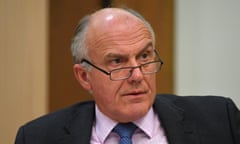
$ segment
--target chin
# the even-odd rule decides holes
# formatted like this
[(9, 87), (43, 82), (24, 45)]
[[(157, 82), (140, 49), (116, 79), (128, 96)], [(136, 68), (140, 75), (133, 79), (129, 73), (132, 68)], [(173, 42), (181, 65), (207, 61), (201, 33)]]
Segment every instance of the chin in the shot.
[(131, 121), (135, 121), (141, 118), (146, 115), (149, 110), (151, 106), (144, 104), (140, 104), (140, 103), (138, 104), (134, 104), (134, 106), (131, 106), (128, 111), (127, 114), (130, 122)]

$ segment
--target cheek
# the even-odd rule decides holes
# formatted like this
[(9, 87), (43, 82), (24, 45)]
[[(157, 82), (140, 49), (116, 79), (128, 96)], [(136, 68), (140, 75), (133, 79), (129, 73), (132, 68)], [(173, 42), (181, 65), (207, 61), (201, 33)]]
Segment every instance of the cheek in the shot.
[(154, 75), (149, 75), (149, 77), (145, 77), (147, 78), (145, 80), (149, 88), (149, 90), (150, 88), (153, 93), (157, 92), (156, 91), (156, 76)]
[(101, 103), (112, 103), (112, 102), (115, 98), (117, 93), (120, 86), (119, 82), (113, 81), (111, 81), (109, 77), (104, 75), (104, 76), (100, 75), (94, 76), (96, 77), (91, 77), (91, 85), (94, 96), (96, 101), (101, 101)]
[(154, 93), (156, 93), (156, 77), (154, 75), (154, 77), (151, 82), (151, 83)]
[(119, 97), (118, 93), (119, 85), (111, 83), (107, 83), (104, 81), (102, 81), (101, 84), (94, 85), (93, 88), (93, 96), (98, 107), (102, 112), (111, 117), (111, 114), (114, 113), (115, 113), (116, 109), (118, 109), (119, 105), (120, 107), (121, 105), (119, 102)]

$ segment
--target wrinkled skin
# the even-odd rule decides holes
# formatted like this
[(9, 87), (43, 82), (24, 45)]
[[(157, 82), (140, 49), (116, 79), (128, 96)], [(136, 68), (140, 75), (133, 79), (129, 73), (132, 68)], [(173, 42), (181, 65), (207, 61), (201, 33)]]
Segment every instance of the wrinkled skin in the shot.
[[(108, 8), (97, 12), (92, 15), (87, 35), (88, 54), (92, 63), (107, 71), (117, 68), (127, 66), (138, 66), (144, 60), (143, 53), (144, 53), (153, 49), (153, 41), (150, 32), (141, 20), (127, 12), (126, 11), (114, 8)], [(131, 77), (125, 80), (115, 81), (110, 80), (109, 76), (94, 68), (87, 72), (81, 65), (75, 63), (74, 68), (75, 76), (85, 90), (92, 91), (92, 92), (97, 105), (100, 111), (112, 119), (119, 122), (125, 122), (134, 121), (144, 116), (148, 112), (154, 101), (156, 92), (155, 79), (155, 74), (147, 75), (143, 75), (139, 69), (134, 69)]]

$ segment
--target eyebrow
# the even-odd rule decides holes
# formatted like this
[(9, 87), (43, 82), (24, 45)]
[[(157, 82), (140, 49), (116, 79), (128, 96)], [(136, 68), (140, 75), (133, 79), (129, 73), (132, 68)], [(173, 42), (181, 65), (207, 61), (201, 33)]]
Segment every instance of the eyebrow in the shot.
[(150, 50), (155, 50), (153, 49), (153, 45), (152, 42), (151, 42), (147, 43), (147, 45), (138, 53), (140, 54), (148, 49), (150, 48), (148, 47), (152, 47), (152, 49)]
[[(120, 57), (127, 57), (128, 54), (124, 54), (114, 53), (110, 53), (106, 55), (104, 59), (107, 60), (105, 59), (109, 59), (118, 57), (122, 58)], [(141, 54), (142, 53), (148, 49), (148, 48), (153, 46), (152, 42), (147, 43), (145, 46), (144, 46), (142, 50), (140, 50), (140, 51), (137, 55)], [(152, 50), (154, 50), (153, 47)]]

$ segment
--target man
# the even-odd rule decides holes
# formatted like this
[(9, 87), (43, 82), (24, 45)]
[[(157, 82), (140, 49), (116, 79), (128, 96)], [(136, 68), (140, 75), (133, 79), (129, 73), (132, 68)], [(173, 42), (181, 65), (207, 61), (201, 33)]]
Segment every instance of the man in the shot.
[[(83, 88), (90, 92), (93, 95), (95, 102), (84, 102), (42, 117), (23, 126), (19, 129), (15, 144), (85, 144), (89, 143), (96, 144), (110, 144), (126, 142), (136, 144), (240, 144), (240, 112), (231, 100), (223, 97), (180, 97), (173, 95), (160, 95), (156, 97), (155, 75), (160, 69), (163, 63), (158, 53), (155, 48), (155, 42), (154, 33), (148, 22), (141, 16), (134, 11), (118, 8), (104, 8), (82, 19), (76, 31), (72, 45), (72, 52), (75, 63), (73, 68), (75, 76)], [(129, 136), (121, 136), (120, 129), (131, 129)], [(126, 127), (118, 128), (123, 125)]]

